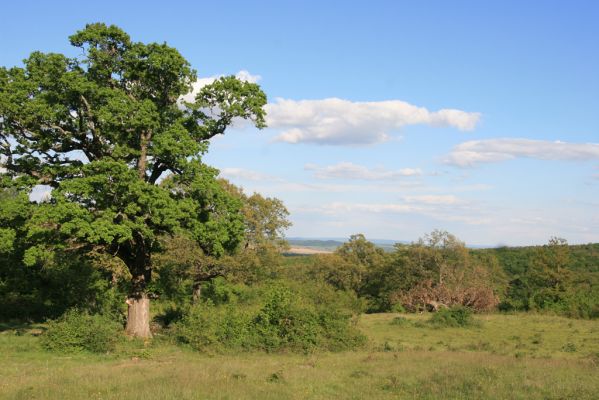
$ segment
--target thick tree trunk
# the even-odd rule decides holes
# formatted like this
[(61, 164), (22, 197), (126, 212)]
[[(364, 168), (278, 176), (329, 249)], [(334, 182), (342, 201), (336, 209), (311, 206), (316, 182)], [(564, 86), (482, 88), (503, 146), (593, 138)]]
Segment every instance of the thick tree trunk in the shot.
[(128, 312), (126, 329), (126, 333), (131, 336), (141, 338), (151, 338), (152, 336), (150, 329), (150, 300), (145, 292), (144, 294), (137, 296), (130, 296), (127, 300), (128, 308)]
[(150, 299), (147, 292), (147, 285), (150, 283), (152, 270), (149, 247), (140, 235), (129, 249), (124, 249), (128, 267), (132, 276), (132, 282), (131, 291), (126, 302), (128, 306), (128, 314), (126, 328), (126, 333), (131, 336), (145, 339), (153, 337), (150, 330)]

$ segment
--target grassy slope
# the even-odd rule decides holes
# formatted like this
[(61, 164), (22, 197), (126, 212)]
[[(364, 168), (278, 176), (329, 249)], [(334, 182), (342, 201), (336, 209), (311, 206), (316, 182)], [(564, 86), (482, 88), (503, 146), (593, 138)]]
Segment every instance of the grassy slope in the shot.
[[(261, 399), (320, 399), (341, 398), (352, 399), (441, 398), (464, 399), (488, 398), (507, 399), (597, 399), (599, 391), (599, 321), (585, 321), (533, 315), (494, 315), (477, 317), (482, 323), (481, 327), (464, 329), (455, 328), (435, 329), (426, 327), (390, 325), (394, 314), (364, 315), (359, 324), (371, 340), (367, 348), (356, 352), (305, 355), (283, 354), (200, 355), (157, 341), (147, 347), (135, 342), (124, 345), (119, 355), (92, 356), (86, 355), (65, 356), (45, 353), (38, 348), (38, 339), (26, 332), (18, 337), (13, 330), (4, 330), (0, 335), (0, 398), (5, 399)], [(411, 321), (422, 322), (426, 316), (408, 315)]]

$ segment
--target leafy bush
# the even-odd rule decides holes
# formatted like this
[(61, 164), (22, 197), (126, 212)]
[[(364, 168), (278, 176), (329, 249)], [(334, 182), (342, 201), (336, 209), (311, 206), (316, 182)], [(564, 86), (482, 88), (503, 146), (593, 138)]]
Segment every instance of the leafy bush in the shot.
[(472, 310), (466, 307), (458, 306), (450, 308), (444, 308), (433, 314), (428, 322), (437, 327), (465, 327), (474, 325), (474, 320), (472, 316)]
[(165, 328), (170, 326), (172, 324), (183, 319), (186, 314), (185, 309), (189, 307), (185, 305), (179, 306), (172, 304), (168, 304), (163, 306), (161, 311), (159, 311), (153, 319), (154, 322), (158, 324), (161, 328)]
[(93, 315), (77, 310), (70, 310), (57, 320), (49, 322), (46, 332), (42, 335), (41, 340), (42, 345), (46, 350), (69, 353), (86, 351), (96, 353), (106, 353), (114, 350), (117, 341), (122, 332), (122, 327), (107, 316), (101, 315)]
[(230, 283), (223, 277), (217, 277), (207, 282), (206, 282), (202, 289), (202, 296), (207, 299), (211, 300), (215, 305), (222, 304), (233, 303), (237, 302), (244, 293), (243, 285), (235, 285)]
[(257, 345), (264, 350), (273, 351), (282, 348), (305, 351), (320, 349), (339, 351), (357, 347), (364, 343), (364, 337), (350, 323), (351, 314), (343, 312), (339, 305), (335, 306), (335, 302), (328, 303), (320, 303), (318, 297), (302, 297), (300, 293), (295, 293), (285, 286), (275, 286), (266, 295), (266, 301), (254, 319), (252, 326), (256, 331)]
[(194, 349), (200, 351), (214, 350), (219, 351), (228, 348), (249, 348), (253, 342), (249, 328), (251, 316), (237, 308), (230, 306), (215, 306), (209, 302), (205, 302), (190, 308), (182, 320), (174, 324), (172, 328), (172, 333), (177, 341), (188, 345)]
[(221, 351), (225, 349), (257, 349), (270, 352), (283, 349), (306, 352), (317, 349), (336, 351), (354, 348), (364, 343), (365, 339), (351, 324), (351, 314), (345, 313), (334, 307), (317, 304), (310, 298), (303, 297), (282, 284), (276, 284), (260, 297), (261, 304), (241, 304), (215, 305), (209, 301), (192, 307), (184, 318), (173, 326), (172, 332), (177, 341), (187, 344), (198, 351)]

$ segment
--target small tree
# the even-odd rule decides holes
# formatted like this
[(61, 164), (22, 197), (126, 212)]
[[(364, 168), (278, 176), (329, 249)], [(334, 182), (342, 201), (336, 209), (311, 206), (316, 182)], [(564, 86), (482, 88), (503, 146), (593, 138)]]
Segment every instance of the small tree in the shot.
[(570, 260), (570, 250), (566, 240), (558, 237), (551, 237), (547, 245), (537, 248), (524, 277), (530, 288), (530, 293), (529, 306), (537, 308), (565, 307), (567, 292), (571, 290), (572, 273), (569, 268)]
[(448, 232), (436, 230), (410, 245), (397, 244), (387, 263), (368, 277), (365, 294), (372, 299), (371, 308), (376, 311), (386, 311), (399, 304), (409, 310), (415, 310), (428, 308), (436, 310), (441, 306), (463, 305), (478, 310), (489, 310), (497, 305), (498, 299), (495, 292), (496, 282), (490, 273), (498, 268), (489, 263), (493, 260), (474, 259), (464, 244)]
[(245, 248), (258, 249), (268, 246), (281, 250), (287, 248), (288, 244), (285, 238), (285, 231), (293, 224), (288, 220), (289, 212), (284, 204), (280, 199), (273, 197), (265, 197), (258, 193), (254, 193), (249, 196), (244, 193), (243, 189), (235, 185), (224, 179), (218, 180), (225, 190), (239, 200), (242, 204), (242, 211), (244, 218), (244, 230)]
[[(28, 264), (39, 262), (57, 252), (91, 252), (108, 254), (121, 259), (131, 274), (127, 331), (132, 336), (149, 337), (149, 303), (147, 287), (152, 275), (152, 255), (159, 250), (160, 235), (184, 232), (212, 254), (218, 255), (240, 243), (244, 228), (239, 204), (224, 192), (216, 180), (217, 171), (203, 164), (201, 158), (208, 148), (208, 139), (225, 132), (235, 118), (250, 119), (258, 129), (264, 127), (266, 97), (256, 84), (241, 81), (231, 76), (222, 78), (202, 88), (192, 103), (180, 99), (191, 90), (197, 74), (177, 50), (165, 44), (133, 42), (127, 34), (118, 27), (95, 23), (69, 37), (71, 44), (81, 49), (80, 58), (70, 58), (62, 54), (34, 52), (24, 63), (24, 67), (0, 68), (0, 159), (9, 179), (2, 179), (3, 185), (17, 187), (26, 192), (39, 183), (52, 187), (51, 200), (38, 206), (28, 224), (27, 237), (33, 245), (27, 250), (24, 258)], [(159, 184), (166, 176), (170, 176), (167, 182)]]

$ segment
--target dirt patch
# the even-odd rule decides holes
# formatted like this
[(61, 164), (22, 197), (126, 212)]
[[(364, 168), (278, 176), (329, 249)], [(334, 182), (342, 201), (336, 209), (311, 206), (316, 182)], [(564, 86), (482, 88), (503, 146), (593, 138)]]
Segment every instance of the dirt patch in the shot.
[(286, 253), (291, 254), (309, 255), (316, 254), (329, 254), (333, 252), (330, 250), (321, 249), (317, 249), (306, 247), (293, 246), (288, 251), (287, 249)]

